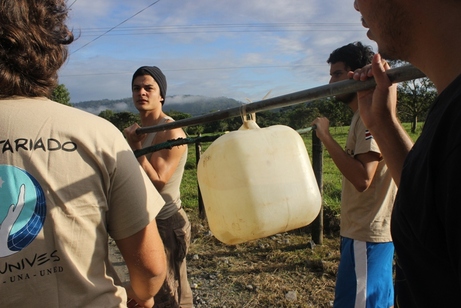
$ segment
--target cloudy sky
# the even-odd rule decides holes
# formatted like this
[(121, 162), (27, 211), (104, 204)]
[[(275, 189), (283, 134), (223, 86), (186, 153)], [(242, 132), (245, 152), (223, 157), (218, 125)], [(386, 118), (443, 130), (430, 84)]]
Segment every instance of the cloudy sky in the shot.
[(141, 65), (155, 65), (161, 68), (167, 77), (168, 83), (167, 95), (201, 95), (213, 97), (226, 96), (243, 102), (260, 100), (270, 92), (269, 97), (282, 95), (326, 84), (329, 79), (329, 67), (326, 60), (333, 49), (354, 41), (361, 41), (376, 50), (376, 44), (368, 39), (360, 21), (360, 14), (354, 10), (352, 0), (144, 0), (68, 0), (71, 10), (68, 24), (78, 38), (70, 47), (70, 57), (59, 72), (59, 82), (65, 84), (71, 95), (71, 103), (90, 100), (130, 98), (131, 75)]

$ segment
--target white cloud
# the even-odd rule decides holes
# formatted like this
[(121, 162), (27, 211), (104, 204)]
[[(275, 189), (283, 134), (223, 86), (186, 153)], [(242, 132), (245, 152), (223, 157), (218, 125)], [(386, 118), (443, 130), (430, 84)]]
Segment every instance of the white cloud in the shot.
[[(327, 83), (329, 78), (326, 60), (330, 52), (336, 48), (353, 41), (360, 40), (367, 44), (375, 45), (366, 38), (365, 32), (360, 23), (360, 15), (353, 8), (353, 1), (335, 0), (250, 0), (198, 0), (194, 1), (180, 0), (162, 0), (130, 19), (129, 18), (154, 2), (148, 0), (129, 1), (115, 0), (107, 1), (79, 0), (72, 7), (70, 25), (76, 30), (81, 30), (81, 37), (70, 46), (71, 56), (60, 72), (60, 81), (69, 89), (72, 102), (102, 99), (119, 99), (131, 96), (130, 87), (132, 73), (141, 65), (157, 65), (165, 72), (168, 82), (168, 95), (201, 95), (215, 97), (224, 96), (243, 101), (247, 98), (258, 100), (272, 90), (271, 96), (282, 95)], [(123, 24), (102, 37), (97, 37), (125, 20)]]

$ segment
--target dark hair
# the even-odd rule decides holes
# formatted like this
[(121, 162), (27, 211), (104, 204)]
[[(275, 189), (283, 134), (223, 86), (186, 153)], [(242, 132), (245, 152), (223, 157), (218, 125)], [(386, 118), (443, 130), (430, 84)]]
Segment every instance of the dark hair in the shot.
[(354, 42), (341, 47), (333, 51), (330, 55), (327, 61), (328, 64), (333, 64), (339, 62), (344, 62), (346, 66), (352, 71), (371, 63), (374, 53), (371, 47), (364, 45), (360, 42)]
[(58, 70), (66, 60), (68, 55), (67, 45), (73, 42), (74, 38), (73, 34), (68, 28), (65, 23), (68, 13), (68, 9), (64, 0), (0, 0), (0, 97), (21, 96), (29, 97), (50, 96), (58, 82), (57, 75)]

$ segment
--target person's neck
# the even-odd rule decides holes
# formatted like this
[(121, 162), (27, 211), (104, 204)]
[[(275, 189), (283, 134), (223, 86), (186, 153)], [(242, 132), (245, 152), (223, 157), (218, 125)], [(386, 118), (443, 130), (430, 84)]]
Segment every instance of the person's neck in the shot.
[[(439, 94), (457, 77), (461, 74), (461, 36), (458, 34), (461, 33), (461, 3), (457, 3), (453, 1), (441, 1), (437, 4), (439, 13), (420, 19), (428, 21), (422, 23), (418, 29), (419, 32), (417, 36), (419, 39), (415, 41), (417, 48), (413, 48), (413, 54), (410, 55), (408, 61), (425, 73), (428, 78), (434, 83)], [(443, 3), (446, 6), (440, 7)]]
[(160, 110), (152, 110), (148, 111), (140, 112), (141, 125), (142, 127), (159, 125), (158, 124), (166, 115)]
[(352, 111), (354, 114), (358, 109), (358, 103), (357, 94), (349, 103), (348, 105), (347, 103), (348, 106)]
[(419, 53), (420, 57), (410, 62), (420, 69), (434, 84), (439, 94), (457, 77), (461, 74), (461, 41), (453, 40), (451, 46), (447, 47), (438, 46), (433, 48), (433, 51), (423, 51)]

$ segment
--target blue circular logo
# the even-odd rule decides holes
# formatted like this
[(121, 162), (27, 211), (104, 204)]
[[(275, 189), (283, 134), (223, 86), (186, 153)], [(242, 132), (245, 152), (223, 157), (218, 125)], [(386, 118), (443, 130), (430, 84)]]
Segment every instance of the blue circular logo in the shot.
[(0, 257), (8, 256), (20, 251), (29, 245), (36, 237), (41, 230), (45, 221), (46, 211), (46, 203), (44, 193), (41, 187), (34, 177), (26, 171), (16, 167), (7, 165), (0, 165)]

